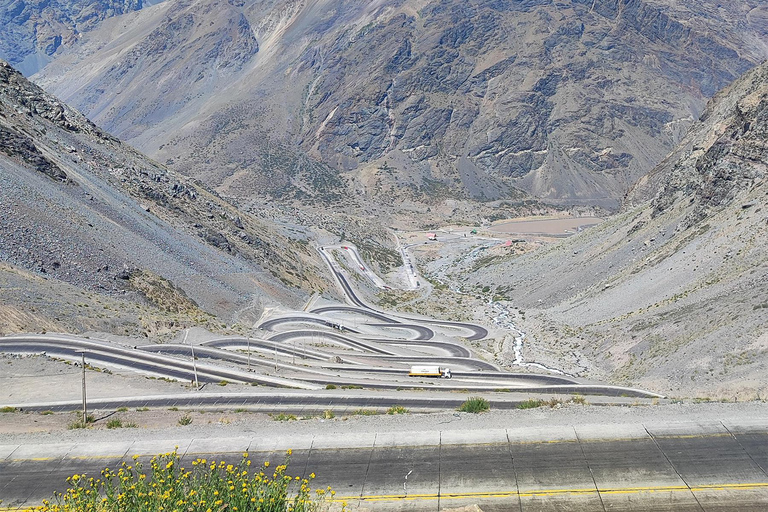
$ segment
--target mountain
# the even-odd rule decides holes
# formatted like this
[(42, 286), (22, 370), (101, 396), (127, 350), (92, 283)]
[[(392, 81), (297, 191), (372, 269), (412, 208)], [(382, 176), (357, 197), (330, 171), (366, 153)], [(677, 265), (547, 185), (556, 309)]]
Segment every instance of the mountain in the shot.
[(95, 27), (101, 21), (109, 17), (136, 11), (154, 2), (143, 0), (106, 0), (90, 1), (76, 0), (72, 1), (14, 0), (1, 0), (0, 5), (0, 26), (4, 27), (0, 41), (0, 58), (6, 60), (27, 75), (33, 74), (51, 60), (59, 49), (74, 44), (83, 33)]
[(395, 201), (432, 206), (448, 199), (480, 201), (521, 200), (527, 193), (555, 204), (584, 204), (616, 209), (631, 185), (672, 151), (711, 95), (768, 56), (768, 7), (758, 0), (683, 2), (676, 0), (483, 0), (479, 2), (410, 0), (347, 1), (343, 0), (171, 0), (134, 14), (107, 19), (35, 76), (36, 81), (86, 113), (99, 125), (170, 166), (204, 181), (222, 194), (248, 201), (255, 197), (363, 207), (367, 204), (391, 205)]
[[(240, 211), (193, 180), (165, 168), (95, 126), (83, 116), (35, 86), (5, 62), (0, 62), (0, 269), (0, 302), (4, 311), (3, 332), (42, 327), (81, 331), (87, 327), (121, 333), (125, 322), (132, 334), (146, 334), (179, 325), (206, 322), (217, 328), (233, 321), (248, 325), (269, 305), (301, 306), (309, 291), (323, 287), (316, 256), (297, 227), (289, 235), (259, 218)], [(101, 309), (110, 303), (110, 313)]]
[(465, 276), (470, 284), (489, 285), (520, 309), (516, 317), (531, 333), (529, 354), (567, 353), (566, 370), (659, 390), (674, 396), (704, 396), (724, 398), (764, 396), (767, 389), (764, 377), (768, 363), (768, 276), (768, 64), (763, 64), (737, 80), (732, 86), (717, 94), (674, 152), (629, 191), (628, 206), (620, 214), (557, 245), (518, 257), (501, 255), (472, 263), (480, 270)]

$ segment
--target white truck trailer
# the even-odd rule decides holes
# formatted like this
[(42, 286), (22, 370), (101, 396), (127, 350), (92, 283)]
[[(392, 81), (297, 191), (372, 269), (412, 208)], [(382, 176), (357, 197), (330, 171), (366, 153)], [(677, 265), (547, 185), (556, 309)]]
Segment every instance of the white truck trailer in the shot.
[(416, 366), (412, 366), (409, 373), (409, 376), (414, 377), (423, 377), (452, 378), (451, 369), (433, 365), (418, 365)]

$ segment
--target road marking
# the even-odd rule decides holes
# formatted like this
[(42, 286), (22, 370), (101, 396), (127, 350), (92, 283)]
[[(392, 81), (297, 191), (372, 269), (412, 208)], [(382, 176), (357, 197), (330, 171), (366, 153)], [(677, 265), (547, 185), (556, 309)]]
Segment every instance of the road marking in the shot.
[(373, 495), (336, 497), (329, 501), (338, 502), (360, 501), (364, 502), (430, 500), (445, 499), (479, 499), (521, 497), (540, 497), (575, 496), (600, 493), (611, 494), (631, 494), (654, 493), (720, 491), (731, 491), (764, 489), (768, 490), (768, 482), (753, 483), (715, 484), (688, 487), (683, 485), (679, 486), (633, 487), (623, 488), (604, 488), (560, 489), (529, 491), (503, 491), (456, 493), (426, 494), (396, 495)]

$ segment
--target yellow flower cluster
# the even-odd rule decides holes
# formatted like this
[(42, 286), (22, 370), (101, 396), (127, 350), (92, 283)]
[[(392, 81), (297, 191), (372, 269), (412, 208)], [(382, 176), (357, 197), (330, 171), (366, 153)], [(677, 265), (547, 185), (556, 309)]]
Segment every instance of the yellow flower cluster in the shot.
[(139, 456), (133, 456), (131, 465), (124, 461), (116, 471), (109, 468), (104, 469), (99, 479), (89, 478), (84, 474), (75, 474), (67, 479), (69, 487), (64, 493), (54, 493), (53, 500), (47, 500), (29, 512), (221, 512), (225, 510), (241, 512), (318, 512), (328, 504), (322, 500), (335, 494), (330, 488), (317, 491), (313, 499), (309, 481), (316, 477), (313, 472), (308, 479), (286, 475), (291, 450), (287, 451), (285, 462), (276, 466), (270, 475), (264, 472), (271, 466), (267, 460), (257, 472), (249, 472), (251, 461), (245, 452), (238, 464), (211, 461), (201, 458), (192, 461), (190, 471), (182, 466), (176, 447), (175, 451), (152, 457), (146, 470)]

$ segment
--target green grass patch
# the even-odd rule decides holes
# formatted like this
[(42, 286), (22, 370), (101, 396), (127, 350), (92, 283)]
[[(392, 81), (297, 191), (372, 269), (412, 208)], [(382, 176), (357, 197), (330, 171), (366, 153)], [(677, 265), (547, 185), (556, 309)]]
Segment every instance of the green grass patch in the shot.
[(186, 414), (179, 418), (178, 423), (179, 425), (183, 426), (190, 425), (193, 421), (191, 417), (187, 414)]
[(293, 421), (297, 420), (297, 416), (290, 414), (279, 413), (281, 414), (273, 415), (272, 418), (276, 421)]
[(9, 406), (5, 406), (1, 408), (0, 409), (0, 413), (12, 413), (17, 412), (17, 408)]
[(111, 429), (122, 428), (123, 426), (122, 420), (118, 419), (112, 419), (107, 422), (106, 427), (107, 429)]
[(517, 409), (531, 409), (541, 407), (546, 403), (544, 401), (536, 399), (529, 399), (518, 404)]
[(387, 410), (387, 414), (391, 415), (400, 414), (404, 414), (408, 412), (408, 411), (409, 410), (402, 406), (396, 405), (391, 407)]
[(377, 414), (378, 413), (374, 410), (368, 409), (360, 409), (356, 410), (351, 413), (352, 415), (367, 416), (372, 416)]
[(472, 413), (477, 413), (484, 412), (490, 410), (490, 405), (488, 401), (484, 398), (475, 396), (477, 397), (471, 397), (461, 404), (457, 411), (463, 412)]

